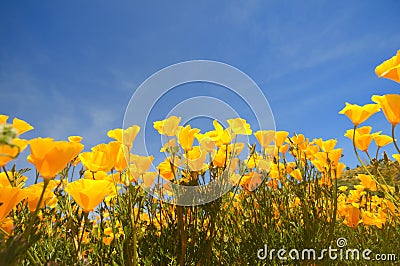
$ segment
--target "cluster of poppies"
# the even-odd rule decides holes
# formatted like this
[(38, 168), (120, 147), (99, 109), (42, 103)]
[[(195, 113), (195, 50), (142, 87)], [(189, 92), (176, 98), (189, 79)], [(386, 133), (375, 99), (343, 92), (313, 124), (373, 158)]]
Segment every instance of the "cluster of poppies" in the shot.
[[(167, 193), (171, 193), (169, 182), (187, 185), (201, 185), (207, 171), (211, 180), (220, 178), (225, 173), (229, 173), (229, 180), (237, 189), (233, 192), (236, 199), (242, 199), (244, 195), (253, 193), (264, 182), (269, 189), (274, 190), (290, 187), (294, 183), (308, 183), (308, 193), (312, 194), (314, 186), (323, 186), (329, 188), (342, 176), (346, 167), (340, 160), (343, 150), (335, 147), (338, 142), (334, 139), (325, 140), (319, 139), (310, 140), (302, 134), (289, 135), (287, 131), (260, 130), (254, 133), (245, 119), (237, 118), (226, 120), (230, 127), (224, 128), (217, 120), (213, 122), (214, 129), (201, 134), (200, 129), (180, 125), (181, 118), (173, 116), (161, 121), (154, 122), (154, 129), (169, 139), (159, 151), (166, 154), (165, 160), (158, 164), (155, 171), (149, 171), (154, 160), (154, 156), (142, 156), (131, 153), (134, 141), (140, 129), (137, 124), (125, 129), (117, 128), (107, 132), (112, 141), (94, 146), (88, 151), (83, 151), (82, 136), (70, 136), (67, 141), (57, 141), (51, 138), (38, 138), (27, 140), (19, 137), (33, 128), (30, 124), (17, 118), (8, 124), (8, 116), (0, 114), (0, 166), (3, 170), (0, 174), (0, 234), (4, 240), (13, 235), (15, 216), (26, 208), (31, 214), (40, 218), (49, 209), (57, 209), (60, 197), (64, 197), (69, 205), (63, 208), (71, 216), (76, 212), (84, 214), (86, 221), (101, 203), (106, 207), (103, 212), (92, 217), (93, 234), (98, 234), (98, 224), (100, 219), (109, 226), (103, 226), (103, 243), (109, 245), (114, 238), (125, 234), (123, 228), (118, 220), (111, 226), (110, 219), (102, 219), (108, 215), (107, 207), (114, 207), (119, 204), (120, 196), (130, 189), (151, 188), (157, 178), (166, 180), (163, 187)], [(355, 152), (364, 168), (364, 173), (356, 175), (360, 183), (354, 187), (342, 186), (337, 188), (334, 201), (329, 201), (322, 207), (330, 210), (335, 203), (337, 211), (335, 219), (341, 219), (346, 226), (355, 227), (361, 223), (381, 228), (387, 223), (397, 223), (400, 199), (395, 192), (395, 184), (389, 184), (378, 168), (367, 167), (359, 157), (359, 151), (364, 152), (372, 163), (378, 160), (378, 151), (386, 145), (393, 144), (398, 153), (392, 155), (398, 168), (400, 161), (400, 151), (395, 138), (395, 128), (400, 122), (400, 94), (390, 94), (381, 96), (376, 95), (372, 96), (373, 103), (362, 106), (347, 103), (339, 113), (347, 116), (355, 126), (344, 134), (353, 142)], [(27, 178), (20, 172), (8, 165), (29, 145), (30, 153), (27, 159), (38, 171), (33, 185), (26, 186)], [(376, 72), (378, 76), (388, 78), (400, 83), (400, 49), (395, 56), (378, 66)], [(393, 128), (391, 136), (372, 131), (371, 126), (360, 126), (371, 116), (381, 110)], [(249, 145), (249, 155), (242, 161), (239, 156), (247, 145), (236, 140), (238, 135), (251, 135), (255, 136), (261, 149)], [(130, 211), (134, 213), (133, 221), (140, 219), (156, 223), (159, 229), (163, 222), (151, 221), (147, 212), (135, 206), (130, 206)], [(301, 205), (301, 199), (294, 197), (289, 206), (295, 208)], [(375, 158), (368, 150), (373, 140), (377, 147)], [(82, 229), (79, 245), (91, 237)], [(308, 172), (311, 167), (319, 172), (312, 181)], [(75, 171), (79, 164), (83, 170)], [(236, 208), (241, 203), (235, 200)], [(276, 215), (279, 220), (279, 210)]]

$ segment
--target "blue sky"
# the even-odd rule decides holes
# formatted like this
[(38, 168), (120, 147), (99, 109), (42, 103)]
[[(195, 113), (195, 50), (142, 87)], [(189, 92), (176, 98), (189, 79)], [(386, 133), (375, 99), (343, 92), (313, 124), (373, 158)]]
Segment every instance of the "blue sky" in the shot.
[[(309, 138), (337, 138), (340, 146), (345, 148), (343, 161), (351, 166), (356, 164), (349, 140), (343, 137), (345, 130), (352, 127), (351, 123), (337, 112), (343, 108), (346, 101), (359, 104), (370, 103), (371, 94), (398, 93), (399, 85), (391, 81), (377, 78), (373, 69), (383, 61), (393, 56), (400, 47), (399, 17), (400, 1), (383, 1), (196, 1), (157, 2), (111, 1), (2, 1), (0, 5), (0, 63), (1, 113), (23, 119), (35, 126), (35, 130), (24, 135), (27, 139), (39, 136), (65, 140), (69, 135), (82, 135), (87, 148), (108, 140), (106, 134), (109, 129), (121, 127), (125, 109), (135, 89), (152, 74), (169, 65), (189, 60), (202, 59), (220, 61), (242, 70), (258, 84), (268, 100), (274, 116), (277, 129), (306, 134)], [(171, 97), (178, 102), (199, 93), (216, 97), (230, 97), (215, 92), (209, 87), (193, 87)], [(388, 133), (390, 128), (382, 114), (376, 114), (367, 124)], [(160, 112), (169, 109), (167, 105), (159, 108)]]

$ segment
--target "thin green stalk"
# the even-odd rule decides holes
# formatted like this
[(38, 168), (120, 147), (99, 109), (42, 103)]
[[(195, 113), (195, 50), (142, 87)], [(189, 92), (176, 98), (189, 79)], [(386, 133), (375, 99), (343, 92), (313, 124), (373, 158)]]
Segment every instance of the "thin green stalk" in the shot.
[(11, 180), (5, 167), (4, 165), (2, 168), (10, 184), (13, 184), (11, 185), (15, 186), (15, 178), (14, 178), (12, 183)]
[[(398, 201), (389, 193), (388, 193), (376, 179), (368, 169), (361, 159), (359, 155), (355, 144), (355, 140), (356, 130), (357, 126), (354, 126), (353, 133), (353, 148), (355, 153), (358, 160), (361, 164), (364, 169), (368, 174), (377, 184), (384, 192), (384, 194), (390, 198), (393, 202), (394, 202)], [(395, 205), (396, 210), (399, 211), (399, 208)], [(394, 130), (392, 130), (392, 133), (394, 133)], [(383, 180), (385, 179), (381, 176), (383, 179)]]
[(7, 237), (9, 237), (11, 235), (1, 227), (0, 228), (0, 232), (6, 236)]
[(375, 158), (375, 160), (378, 160), (378, 158), (380, 147), (378, 147), (376, 151)]
[(398, 152), (399, 153), (400, 153), (400, 149), (397, 144), (396, 140), (394, 136), (395, 130), (396, 125), (392, 125), (392, 129), (391, 133), (394, 145)]
[(87, 212), (83, 212), (83, 215), (84, 223), (81, 235), (79, 239), (77, 251), (78, 251), (78, 258), (81, 259), (82, 259), (82, 257), (81, 246), (85, 230), (86, 230), (86, 226), (88, 218), (88, 214)]

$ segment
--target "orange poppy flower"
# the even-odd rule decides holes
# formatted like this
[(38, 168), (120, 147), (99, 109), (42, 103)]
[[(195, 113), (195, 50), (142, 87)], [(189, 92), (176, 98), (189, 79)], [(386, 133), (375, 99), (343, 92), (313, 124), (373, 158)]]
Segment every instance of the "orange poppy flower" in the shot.
[(346, 106), (338, 113), (341, 114), (345, 114), (352, 122), (355, 126), (357, 126), (362, 123), (364, 122), (371, 116), (380, 110), (379, 106), (376, 104), (367, 104), (363, 106), (360, 106), (356, 104), (350, 104), (346, 102)]
[(8, 162), (16, 158), (27, 146), (28, 145), (28, 141), (23, 139), (15, 138), (11, 140), (11, 143), (0, 143), (0, 165), (1, 167), (5, 166)]
[(89, 212), (94, 210), (103, 200), (106, 196), (114, 193), (113, 185), (111, 182), (104, 180), (80, 179), (70, 183), (66, 186), (65, 190), (83, 210), (85, 212)]
[(181, 120), (181, 118), (180, 117), (172, 116), (164, 120), (158, 121), (153, 122), (153, 126), (158, 132), (160, 134), (168, 136), (177, 136), (179, 132), (180, 128), (179, 124)]
[(139, 175), (142, 175), (146, 173), (146, 172), (150, 167), (154, 158), (153, 156), (147, 156), (131, 155), (131, 162), (133, 162), (137, 171)]
[(170, 181), (175, 177), (177, 169), (177, 164), (172, 164), (172, 166), (169, 158), (166, 158), (164, 161), (159, 164), (157, 168), (161, 176)]
[(192, 129), (190, 125), (185, 126), (187, 127), (182, 127), (179, 133), (178, 137), (178, 141), (181, 146), (184, 150), (186, 152), (192, 149), (193, 142), (196, 134), (200, 132), (200, 130), (196, 128), (194, 128)]
[[(33, 129), (35, 129), (30, 124), (23, 120), (17, 118), (13, 118), (13, 123), (10, 125), (17, 131), (17, 135), (20, 135), (24, 133)], [(5, 115), (0, 115), (0, 125), (5, 125), (9, 117)]]
[(30, 163), (34, 164), (36, 168), (43, 178), (53, 178), (61, 171), (83, 150), (84, 146), (80, 143), (63, 141), (55, 141), (51, 138), (37, 138), (29, 141), (31, 154), (26, 158)]
[(0, 187), (0, 221), (6, 217), (9, 213), (20, 201), (26, 197), (26, 195), (24, 191), (20, 188), (14, 187)]
[(234, 134), (247, 135), (251, 135), (252, 133), (252, 131), (249, 124), (247, 123), (245, 119), (241, 118), (237, 118), (233, 119), (228, 119), (227, 122), (228, 123), (230, 128)]
[(380, 135), (375, 135), (373, 138), (376, 144), (379, 148), (383, 147), (393, 142), (393, 141), (392, 137), (386, 135), (382, 135), (378, 134)]
[(277, 131), (275, 134), (275, 145), (278, 147), (282, 146), (286, 140), (287, 137), (289, 133), (285, 131)]
[(373, 180), (371, 176), (364, 174), (358, 174), (358, 178), (360, 179), (362, 185), (366, 188), (372, 191), (377, 191), (377, 185), (375, 181)]
[(388, 94), (383, 96), (373, 95), (372, 97), (372, 101), (373, 101), (379, 104), (379, 105), (382, 109), (388, 121), (393, 125), (397, 125), (400, 121), (400, 95), (396, 94)]
[(275, 135), (275, 131), (271, 130), (260, 130), (254, 133), (254, 134), (260, 144), (263, 149), (266, 149), (270, 143), (274, 140)]
[(132, 147), (134, 141), (136, 137), (140, 130), (140, 127), (136, 125), (131, 125), (133, 126), (126, 128), (128, 129), (123, 130), (120, 128), (109, 130), (107, 134), (110, 138), (112, 138), (116, 140), (120, 143), (128, 147), (129, 147), (129, 151)]
[(299, 181), (302, 181), (303, 179), (300, 169), (296, 169), (289, 174), (294, 178)]
[[(26, 188), (24, 188), (24, 190), (27, 196), (28, 206), (28, 207), (31, 212), (35, 211), (39, 202), (39, 200), (43, 190), (44, 182), (42, 182), (30, 186)], [(46, 188), (41, 202), (39, 208), (41, 208), (46, 205), (52, 205), (52, 203), (56, 203), (57, 199), (55, 195), (52, 191), (56, 187), (56, 183), (52, 180), (51, 180)]]
[(400, 83), (400, 50), (398, 50), (396, 55), (392, 57), (392, 58), (385, 61), (376, 67), (375, 70), (376, 75), (381, 78), (387, 78), (397, 82)]

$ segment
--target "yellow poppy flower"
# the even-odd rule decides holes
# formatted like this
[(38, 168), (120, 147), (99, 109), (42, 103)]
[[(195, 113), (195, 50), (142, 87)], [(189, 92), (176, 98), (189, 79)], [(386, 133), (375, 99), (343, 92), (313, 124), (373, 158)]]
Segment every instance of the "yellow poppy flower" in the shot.
[(160, 152), (167, 152), (171, 153), (177, 146), (175, 138), (170, 139), (167, 143), (166, 142), (160, 150)]
[(237, 118), (233, 119), (228, 119), (227, 122), (228, 123), (231, 130), (234, 134), (239, 135), (237, 134), (244, 135), (251, 135), (252, 133), (252, 131), (249, 124), (247, 123), (245, 119), (241, 118)]
[(197, 133), (196, 136), (199, 142), (203, 139), (205, 138), (209, 138), (213, 141), (214, 141), (216, 146), (219, 147), (229, 144), (231, 141), (232, 136), (231, 131), (229, 128), (225, 129), (219, 124), (217, 120), (213, 121), (214, 130), (206, 132), (205, 134)]
[(272, 179), (267, 182), (267, 186), (275, 190), (278, 189), (279, 185), (279, 181), (275, 179)]
[(18, 138), (19, 135), (24, 133), (34, 128), (26, 122), (17, 118), (13, 118), (13, 124), (6, 124), (8, 116), (4, 115), (0, 115), (0, 166), (4, 166), (10, 161), (14, 159), (25, 149), (27, 145), (27, 141)]
[(278, 147), (282, 146), (286, 140), (287, 137), (289, 133), (285, 131), (277, 131), (275, 134), (275, 139), (274, 137), (275, 145)]
[(357, 138), (356, 139), (356, 147), (362, 151), (367, 153), (369, 146), (373, 139), (373, 135), (371, 134), (365, 134), (363, 135), (362, 135)]
[(223, 129), (222, 125), (219, 124), (217, 120), (214, 120), (213, 122), (214, 130), (206, 132), (204, 135), (205, 135), (213, 140), (213, 141), (218, 142), (222, 134), (224, 129)]
[(157, 172), (147, 172), (143, 175), (142, 180), (143, 178), (143, 184), (144, 188), (150, 188), (152, 185), (154, 181), (157, 176)]
[(114, 169), (121, 173), (122, 172), (126, 169), (128, 165), (127, 160), (128, 155), (129, 157), (129, 149), (128, 147), (123, 145), (119, 145), (119, 148), (117, 153), (114, 158)]
[(5, 166), (8, 162), (14, 159), (27, 147), (28, 143), (28, 141), (23, 139), (15, 138), (11, 140), (11, 143), (0, 143), (0, 165), (1, 167)]
[(79, 153), (79, 158), (86, 169), (92, 172), (96, 172), (101, 171), (107, 172), (111, 170), (113, 167), (113, 161), (112, 159), (107, 152), (99, 151), (93, 151), (89, 152), (84, 152), (80, 154)]
[(260, 158), (258, 162), (257, 169), (263, 171), (268, 171), (270, 168), (272, 163), (271, 160), (267, 160), (267, 159)]
[[(1, 172), (0, 175), (0, 187), (11, 187), (13, 186), (22, 188), (28, 178), (27, 177), (22, 175), (17, 172), (7, 171), (7, 173), (5, 172)], [(9, 179), (10, 177), (10, 181)], [(11, 180), (11, 184), (10, 182)]]
[[(39, 200), (43, 190), (44, 182), (42, 182), (30, 186), (26, 188), (24, 188), (24, 190), (27, 196), (28, 206), (28, 207), (31, 212), (35, 211), (39, 202)], [(56, 197), (54, 193), (51, 191), (56, 188), (56, 183), (52, 180), (51, 180), (46, 188), (45, 192), (44, 192), (42, 200), (39, 207), (40, 208), (44, 207), (45, 205), (49, 205), (50, 202)]]
[(126, 146), (131, 150), (134, 141), (136, 137), (140, 130), (140, 127), (136, 125), (131, 125), (133, 126), (126, 128), (128, 129), (123, 130), (120, 128), (109, 130), (107, 134), (110, 138), (112, 138), (116, 140), (120, 143)]
[(321, 139), (314, 139), (313, 142), (318, 145), (319, 148), (323, 151), (328, 152), (333, 149), (336, 145), (337, 144), (337, 140), (335, 139), (331, 139), (324, 141), (320, 138)]
[(26, 195), (24, 191), (20, 188), (16, 187), (0, 187), (0, 221), (6, 217), (9, 213), (20, 201), (26, 197)]
[(314, 159), (314, 155), (318, 152), (319, 152), (319, 147), (316, 145), (308, 145), (306, 149), (304, 151), (307, 159), (313, 160)]
[(392, 137), (386, 135), (382, 135), (378, 134), (380, 135), (374, 135), (373, 138), (376, 144), (379, 148), (383, 147), (393, 142), (393, 141)]
[(175, 178), (177, 168), (176, 164), (172, 163), (171, 162), (169, 158), (166, 158), (164, 161), (159, 164), (157, 168), (159, 172), (160, 175), (164, 178), (170, 181)]
[[(283, 144), (285, 145), (280, 146), (280, 148), (279, 152), (283, 154), (284, 154), (288, 151), (289, 147), (289, 145), (287, 144)], [(273, 150), (276, 152), (277, 152), (277, 149)]]
[(263, 175), (256, 172), (251, 172), (248, 174), (244, 175), (240, 181), (240, 185), (245, 189), (248, 191), (252, 191), (256, 189), (261, 183), (263, 179)]
[(215, 156), (213, 158), (213, 165), (217, 167), (224, 167), (226, 162), (226, 150), (225, 150), (221, 148), (215, 153)]
[(337, 148), (339, 149), (332, 149), (331, 151), (327, 152), (329, 160), (332, 166), (335, 167), (337, 166), (342, 155), (343, 149), (341, 148)]
[(290, 173), (290, 177), (291, 176), (297, 180), (301, 182), (303, 179), (300, 169), (296, 169)]
[[(0, 228), (2, 229), (10, 235), (11, 235), (13, 230), (15, 226), (14, 225), (13, 218), (9, 217), (2, 220), (0, 220)], [(6, 235), (3, 237), (6, 239), (9, 237)]]
[[(371, 127), (362, 127), (360, 128), (355, 130), (355, 138), (354, 136), (355, 142), (355, 146), (362, 151), (367, 152), (370, 144), (372, 142), (373, 138), (379, 134), (378, 132), (372, 134), (368, 133), (366, 133), (371, 131)], [(345, 136), (349, 138), (349, 139), (353, 141), (354, 131), (353, 129), (348, 129), (344, 135)]]
[(251, 169), (256, 167), (258, 164), (260, 159), (260, 155), (258, 153), (254, 153), (250, 155), (249, 155), (245, 161), (247, 167)]
[(372, 101), (379, 104), (383, 111), (385, 116), (389, 122), (393, 125), (397, 125), (400, 121), (400, 95), (396, 94), (388, 94), (383, 96), (373, 95), (372, 97)]
[(363, 186), (371, 191), (377, 191), (377, 185), (375, 181), (373, 180), (371, 176), (364, 174), (358, 174), (358, 178), (360, 179), (361, 183)]
[(267, 148), (270, 143), (274, 140), (275, 135), (275, 131), (271, 130), (260, 130), (254, 133), (254, 134), (262, 148), (265, 149)]
[(68, 139), (68, 141), (72, 142), (76, 142), (80, 143), (82, 139), (82, 137), (80, 136), (69, 136)]
[(7, 171), (7, 175), (6, 174), (5, 172), (1, 172), (0, 175), (0, 187), (12, 187), (12, 185), (8, 179), (7, 176), (8, 174), (9, 178), (10, 177), (12, 176), (12, 172), (11, 171)]
[(207, 166), (204, 162), (206, 158), (207, 154), (207, 153), (200, 148), (200, 146), (195, 146), (183, 156), (185, 156), (185, 158), (183, 161), (183, 163), (187, 162), (188, 166), (191, 171), (200, 171), (206, 168)]
[(295, 162), (287, 162), (286, 167), (285, 166), (286, 173), (290, 174), (293, 170), (294, 171), (296, 164)]
[(356, 104), (350, 104), (346, 102), (346, 106), (339, 112), (339, 114), (343, 114), (347, 116), (352, 122), (355, 126), (357, 126), (362, 123), (364, 122), (371, 116), (380, 110), (379, 106), (376, 104), (367, 104), (363, 106), (360, 106)]
[(135, 163), (134, 164), (139, 175), (142, 175), (146, 173), (146, 172), (150, 167), (154, 158), (153, 156), (147, 156), (131, 155), (131, 163)]
[(233, 135), (232, 137), (232, 135), (230, 129), (224, 129), (222, 133), (218, 142), (219, 142), (219, 147), (221, 147), (223, 145), (227, 145), (231, 143)]
[(305, 134), (297, 134), (292, 137), (291, 138), (292, 142), (296, 145), (299, 145), (305, 142), (306, 140), (305, 136), (303, 135)]
[[(117, 141), (112, 141), (106, 144), (102, 143), (92, 147), (91, 152), (84, 152), (79, 155), (79, 158), (86, 169), (93, 172), (102, 171), (107, 172), (114, 168), (116, 163), (122, 165), (118, 165), (118, 168), (124, 166), (123, 162), (125, 155), (124, 150), (120, 151), (121, 143)], [(130, 147), (124, 146), (128, 148)]]
[(324, 161), (320, 161), (319, 159), (313, 159), (315, 160), (311, 160), (312, 164), (316, 167), (317, 170), (322, 173), (322, 172), (326, 171), (327, 166), (326, 165)]
[[(33, 129), (35, 129), (30, 124), (23, 120), (16, 118), (14, 118), (11, 126), (17, 131), (17, 135), (20, 135), (24, 133)], [(9, 117), (5, 115), (0, 115), (0, 125), (5, 125)]]
[(392, 157), (397, 160), (397, 161), (400, 165), (400, 154), (393, 154)]
[(390, 79), (399, 83), (400, 83), (400, 50), (398, 50), (396, 55), (392, 57), (392, 58), (385, 61), (379, 65), (375, 68), (375, 72), (378, 77), (382, 78), (382, 77)]
[(159, 134), (169, 136), (178, 136), (178, 135), (180, 128), (179, 124), (181, 120), (181, 117), (172, 116), (164, 120), (158, 121), (153, 122), (153, 127), (157, 130)]
[[(355, 131), (355, 138), (359, 137), (361, 135), (370, 134), (372, 127), (368, 126), (364, 126), (364, 127), (357, 128)], [(349, 129), (345, 132), (344, 136), (345, 136), (351, 140), (353, 140), (354, 130), (355, 129)]]
[[(370, 126), (362, 126), (364, 127), (360, 127), (356, 129), (356, 134), (362, 135), (366, 134), (370, 134), (372, 130), (372, 127)], [(353, 131), (355, 130), (350, 130)]]
[(80, 179), (70, 183), (66, 186), (65, 190), (83, 210), (85, 212), (89, 212), (94, 210), (103, 200), (106, 196), (114, 192), (113, 185), (111, 182), (104, 180)]
[(30, 163), (34, 164), (36, 168), (43, 178), (53, 178), (62, 170), (83, 150), (84, 146), (80, 143), (63, 141), (55, 141), (50, 138), (37, 138), (29, 141), (31, 154), (29, 155), (27, 159)]
[(178, 137), (178, 141), (181, 146), (184, 150), (186, 152), (192, 149), (193, 142), (196, 134), (200, 132), (200, 130), (196, 128), (194, 128), (192, 129), (190, 125), (185, 126), (187, 127), (182, 127), (179, 133)]
[(378, 227), (378, 228), (382, 228), (384, 223), (386, 222), (386, 217), (382, 215), (379, 216), (370, 212), (370, 211), (363, 210), (361, 213), (362, 221), (365, 225), (374, 225)]
[(351, 227), (355, 228), (360, 222), (360, 212), (359, 208), (352, 205), (351, 205), (347, 207), (346, 212), (344, 223), (345, 224), (350, 227)]
[(216, 144), (215, 143), (212, 139), (208, 137), (205, 137), (200, 140), (198, 138), (200, 145), (201, 149), (208, 153), (209, 153), (213, 152)]
[(0, 115), (0, 124), (5, 124), (9, 117), (10, 116), (5, 115), (1, 114), (3, 115)]
[(337, 163), (337, 164), (336, 168), (332, 168), (331, 171), (331, 177), (334, 179), (340, 178), (343, 172), (346, 167), (346, 165), (344, 163), (341, 162)]

